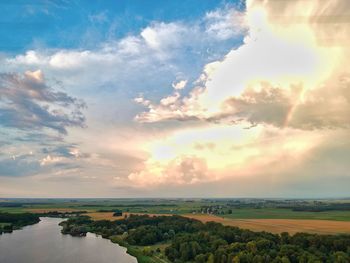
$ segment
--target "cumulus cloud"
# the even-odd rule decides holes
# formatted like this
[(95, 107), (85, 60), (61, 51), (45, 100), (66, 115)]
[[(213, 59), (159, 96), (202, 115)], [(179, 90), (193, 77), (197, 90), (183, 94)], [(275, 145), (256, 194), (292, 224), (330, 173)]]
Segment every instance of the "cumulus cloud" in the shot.
[[(217, 30), (206, 30), (215, 26), (218, 22), (215, 15), (208, 13), (206, 17), (191, 22), (179, 21), (168, 22), (154, 21), (144, 28), (140, 29), (139, 33), (103, 43), (97, 48), (92, 50), (70, 49), (53, 50), (47, 49), (29, 50), (22, 54), (4, 59), (2, 67), (15, 70), (19, 68), (44, 68), (46, 75), (57, 78), (79, 90), (87, 87), (96, 87), (116, 85), (120, 86), (125, 85), (130, 89), (151, 78), (156, 74), (160, 80), (167, 74), (175, 75), (182, 72), (195, 70), (209, 59), (217, 58), (232, 45), (230, 41), (238, 35), (228, 35), (224, 40), (217, 37)], [(225, 8), (214, 11), (220, 13), (240, 13), (233, 8)], [(74, 87), (78, 81), (80, 87)]]
[[(156, 86), (157, 83), (166, 83), (170, 88), (172, 79), (169, 75), (179, 75), (181, 80), (174, 84), (174, 90), (180, 91), (186, 86), (186, 82), (181, 74), (186, 61), (190, 61), (189, 66), (193, 69), (192, 57), (206, 58), (200, 54), (207, 52), (207, 47), (219, 41), (211, 35), (204, 31), (202, 20), (189, 23), (181, 22), (172, 22), (168, 23), (155, 21), (141, 30), (138, 34), (128, 36), (121, 39), (104, 43), (94, 50), (68, 49), (55, 50), (45, 49), (29, 50), (13, 57), (3, 57), (1, 65), (2, 71), (22, 72), (39, 68), (44, 72), (47, 79), (60, 82), (54, 85), (63, 86), (72, 93), (89, 101), (89, 110), (84, 114), (89, 114), (89, 121), (93, 123), (96, 130), (103, 128), (104, 132), (112, 127), (104, 127), (109, 125), (111, 119), (115, 120), (117, 116), (131, 115), (129, 103), (128, 93), (132, 93), (137, 89), (144, 91), (144, 84)], [(85, 122), (83, 107), (79, 100), (53, 87), (43, 76), (41, 71), (29, 71), (25, 74), (15, 73), (2, 74), (1, 81), (1, 93), (0, 116), (2, 128), (8, 128), (6, 135), (14, 145), (20, 143), (36, 149), (36, 162), (39, 172), (58, 165), (64, 170), (75, 162), (77, 165), (87, 167), (91, 170), (98, 167), (110, 174), (114, 172), (126, 176), (139, 160), (138, 157), (125, 156), (115, 154), (120, 148), (113, 149), (115, 158), (105, 156), (105, 150), (113, 144), (105, 145), (105, 148), (96, 150), (96, 144), (90, 145), (90, 141), (83, 141), (84, 146), (88, 149), (82, 153), (77, 153), (70, 147), (66, 146), (66, 135), (69, 127), (83, 126)], [(81, 131), (71, 129), (68, 136), (69, 141), (81, 141)], [(95, 132), (90, 129), (84, 129), (84, 136), (94, 140), (101, 131)], [(171, 104), (179, 95), (175, 95), (161, 101), (166, 105)], [(101, 115), (109, 117), (108, 122), (101, 123)], [(148, 101), (138, 97), (137, 102), (147, 105)], [(100, 94), (108, 89), (108, 94)], [(19, 149), (16, 154), (22, 154)], [(52, 135), (58, 131), (59, 135)], [(1, 152), (7, 154), (3, 148)], [(117, 99), (121, 103), (115, 103)], [(90, 17), (93, 19), (101, 17)], [(118, 160), (123, 160), (120, 164)]]
[(22, 130), (40, 130), (46, 128), (51, 129), (63, 134), (67, 134), (67, 127), (83, 126), (85, 119), (81, 110), (85, 107), (85, 104), (61, 91), (57, 91), (46, 83), (41, 71), (30, 72), (29, 71), (24, 74), (8, 73), (0, 73), (0, 119), (2, 127), (16, 128)]
[[(154, 20), (135, 34), (103, 43), (93, 49), (60, 49), (40, 48), (19, 54), (2, 56), (0, 68), (2, 72), (23, 72), (30, 70), (26, 73), (2, 73), (0, 89), (0, 119), (3, 130), (11, 145), (6, 145), (1, 142), (0, 163), (17, 168), (10, 171), (0, 168), (0, 181), (11, 185), (12, 178), (4, 178), (8, 176), (22, 176), (21, 182), (27, 182), (32, 179), (36, 185), (45, 185), (44, 181), (56, 183), (52, 189), (58, 189), (56, 184), (61, 183), (68, 188), (72, 185), (63, 182), (86, 182), (93, 179), (95, 183), (99, 182), (104, 196), (108, 187), (112, 185), (111, 178), (118, 178), (117, 182), (113, 182), (113, 187), (130, 189), (130, 180), (127, 176), (135, 170), (134, 183), (138, 185), (137, 174), (148, 152), (139, 147), (144, 141), (158, 136), (161, 129), (157, 127), (144, 127), (132, 122), (133, 113), (140, 109), (130, 100), (137, 94), (148, 94), (158, 98), (168, 89), (174, 93), (161, 100), (164, 108), (177, 102), (193, 79), (193, 72), (198, 71), (203, 64), (222, 55), (243, 32), (242, 28), (231, 28), (232, 23), (239, 27), (240, 12), (226, 7), (196, 20), (163, 22)], [(167, 172), (169, 179), (183, 185), (209, 179), (209, 175), (205, 159), (190, 155), (183, 155), (167, 164), (162, 164), (160, 168)], [(89, 15), (90, 21), (95, 24), (108, 23), (108, 11)], [(75, 97), (84, 97), (90, 108), (83, 113), (83, 105)], [(134, 101), (146, 106), (151, 102), (141, 96)], [(85, 124), (84, 115), (88, 116), (88, 129), (71, 129)], [(103, 140), (97, 140), (101, 134), (105, 134)], [(65, 87), (65, 92), (59, 91), (58, 87)], [(123, 123), (119, 124), (119, 115), (123, 118)], [(75, 189), (74, 194), (82, 189)], [(32, 71), (40, 68), (42, 71)], [(17, 156), (15, 161), (11, 156)], [(165, 181), (161, 179), (157, 184)], [(160, 132), (166, 134), (166, 130)], [(96, 188), (94, 183), (92, 190)]]
[(286, 170), (299, 166), (309, 154), (326, 136), (315, 134), (311, 131), (303, 131), (287, 128), (282, 131), (272, 126), (263, 128), (257, 127), (247, 130), (237, 126), (213, 125), (181, 130), (147, 143), (145, 147), (150, 154), (142, 167), (128, 177), (135, 185), (161, 187), (170, 182), (178, 185), (199, 184), (209, 182), (215, 182), (237, 177), (250, 177), (263, 176), (263, 171), (279, 174)]
[[(265, 177), (281, 185), (292, 185), (284, 175), (295, 176), (295, 186), (299, 188), (304, 181), (303, 176), (311, 176), (313, 181), (321, 171), (317, 167), (323, 163), (327, 154), (319, 155), (325, 140), (332, 145), (334, 140), (344, 141), (344, 137), (339, 135), (342, 130), (350, 128), (350, 75), (346, 59), (350, 55), (349, 42), (349, 1), (253, 1), (247, 1), (247, 10), (243, 19), (247, 26), (247, 33), (243, 43), (240, 47), (232, 49), (222, 60), (215, 61), (206, 65), (188, 93), (181, 93), (177, 90), (155, 102), (145, 97), (141, 97), (139, 102), (147, 109), (134, 118), (140, 123), (157, 123), (167, 121), (187, 121), (189, 127), (181, 132), (174, 132), (151, 143), (148, 149), (150, 155), (143, 170), (131, 175), (130, 179), (144, 183), (149, 180), (155, 183), (165, 181), (169, 172), (167, 168), (187, 154), (203, 160), (206, 165), (208, 176), (198, 177), (197, 183), (222, 181), (243, 182), (252, 177), (258, 181)], [(335, 162), (327, 162), (323, 177), (332, 176), (342, 176), (343, 170), (337, 172)], [(209, 128), (216, 124), (216, 129)], [(314, 165), (308, 164), (311, 159)], [(193, 127), (193, 123), (197, 123), (197, 127)], [(174, 175), (169, 178), (178, 178)]]
[(306, 129), (337, 127), (349, 127), (349, 80), (350, 73), (346, 68), (346, 58), (350, 53), (347, 43), (349, 39), (348, 30), (350, 21), (335, 19), (341, 17), (346, 17), (349, 9), (347, 1), (310, 1), (306, 3), (302, 1), (248, 1), (247, 9), (244, 19), (247, 23), (248, 31), (242, 46), (229, 52), (223, 60), (214, 62), (207, 65), (189, 95), (178, 96), (165, 105), (162, 100), (169, 101), (167, 96), (158, 103), (149, 102), (147, 106), (148, 110), (136, 116), (137, 120), (143, 122), (156, 122), (166, 120), (191, 120), (195, 119), (207, 121), (249, 122), (254, 125), (259, 123), (270, 124), (281, 127), (288, 125), (293, 128)]
[(135, 183), (135, 186), (143, 187), (150, 186), (158, 186), (164, 184), (174, 184), (178, 185), (187, 184), (194, 184), (200, 182), (206, 181), (212, 179), (208, 170), (207, 165), (205, 160), (194, 156), (181, 156), (165, 164), (157, 163), (158, 162), (151, 163), (149, 162), (145, 163), (144, 169), (139, 172), (132, 173), (127, 177), (131, 182)]
[[(63, 141), (63, 133), (52, 122), (41, 128), (60, 133), (57, 137), (40, 138), (44, 131), (28, 133), (23, 131), (38, 129), (39, 125), (18, 128), (5, 122), (6, 127), (15, 128), (16, 133), (11, 136), (20, 142), (12, 146), (0, 141), (0, 181), (11, 185), (11, 179), (3, 175), (35, 175), (24, 180), (34, 179), (43, 185), (53, 181), (55, 190), (58, 183), (65, 190), (74, 189), (73, 193), (82, 192), (82, 184), (66, 184), (72, 182), (92, 183), (88, 193), (100, 191), (101, 195), (114, 194), (122, 189), (125, 196), (137, 193), (141, 195), (204, 195), (216, 193), (220, 196), (289, 195), (323, 193), (325, 181), (346, 194), (348, 162), (348, 129), (350, 110), (350, 76), (346, 60), (349, 55), (348, 1), (333, 0), (297, 1), (248, 0), (246, 13), (226, 8), (210, 11), (199, 21), (190, 22), (178, 21), (168, 23), (154, 21), (137, 34), (106, 43), (93, 50), (33, 50), (17, 56), (3, 59), (1, 66), (16, 72), (41, 67), (47, 76), (57, 78), (76, 95), (80, 93), (89, 98), (89, 105), (99, 105), (89, 112), (96, 119), (88, 118), (93, 124), (83, 133), (74, 129), (69, 132), (71, 141), (83, 141), (82, 145)], [(52, 115), (55, 109), (63, 105), (63, 100), (38, 99), (36, 87), (24, 96)], [(13, 74), (21, 83), (29, 80), (50, 90), (50, 98), (57, 93), (46, 81), (40, 72), (29, 72), (23, 75)], [(25, 107), (13, 97), (2, 97), (1, 107)], [(77, 101), (73, 98), (63, 110), (71, 118)], [(129, 123), (141, 106), (147, 109), (136, 115), (136, 121), (149, 124)], [(242, 46), (231, 47), (236, 41), (244, 33), (245, 37)], [(126, 104), (138, 94), (134, 101), (141, 105), (131, 109)], [(126, 121), (121, 124), (114, 122), (116, 116), (124, 116)], [(66, 130), (71, 126), (81, 125), (64, 122), (61, 126)], [(109, 114), (114, 115), (107, 120), (100, 120)], [(21, 143), (28, 144), (26, 148), (19, 147)], [(126, 100), (121, 93), (128, 93)], [(95, 140), (103, 134), (103, 140)], [(197, 72), (206, 63), (201, 73)]]

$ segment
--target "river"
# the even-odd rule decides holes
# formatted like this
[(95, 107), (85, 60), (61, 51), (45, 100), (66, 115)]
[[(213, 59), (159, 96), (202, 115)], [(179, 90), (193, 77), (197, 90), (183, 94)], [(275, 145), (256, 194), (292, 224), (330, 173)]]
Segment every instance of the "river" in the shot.
[(126, 249), (108, 240), (94, 234), (88, 233), (86, 237), (73, 237), (69, 235), (64, 235), (60, 233), (61, 228), (58, 224), (63, 219), (51, 218), (41, 218), (41, 221), (37, 224), (25, 227), (21, 230), (17, 230), (10, 234), (4, 234), (0, 235), (0, 262), (3, 263), (90, 263), (138, 263), (135, 258), (126, 253)]

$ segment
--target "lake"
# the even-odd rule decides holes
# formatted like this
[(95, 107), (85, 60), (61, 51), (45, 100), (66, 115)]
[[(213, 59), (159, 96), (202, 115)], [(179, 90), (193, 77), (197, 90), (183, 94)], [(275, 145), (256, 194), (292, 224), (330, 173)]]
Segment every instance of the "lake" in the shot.
[(0, 262), (3, 263), (90, 263), (113, 263), (138, 263), (135, 258), (126, 253), (126, 249), (108, 240), (94, 234), (88, 233), (86, 237), (73, 237), (69, 235), (64, 235), (60, 233), (61, 227), (57, 224), (64, 220), (55, 218), (41, 218), (40, 223), (25, 227), (21, 230), (17, 230), (10, 234), (6, 234), (0, 235)]

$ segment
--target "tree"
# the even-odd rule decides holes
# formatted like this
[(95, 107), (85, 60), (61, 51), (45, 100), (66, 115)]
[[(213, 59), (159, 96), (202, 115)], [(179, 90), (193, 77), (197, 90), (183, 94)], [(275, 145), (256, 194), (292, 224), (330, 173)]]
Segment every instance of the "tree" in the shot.
[(208, 258), (207, 263), (214, 263), (214, 255), (211, 253), (210, 253)]

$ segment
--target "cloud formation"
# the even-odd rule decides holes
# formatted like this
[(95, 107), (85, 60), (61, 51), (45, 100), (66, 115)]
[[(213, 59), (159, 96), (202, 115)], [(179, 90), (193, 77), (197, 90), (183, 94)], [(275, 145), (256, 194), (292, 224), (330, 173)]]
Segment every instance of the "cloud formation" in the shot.
[[(349, 55), (349, 2), (338, 0), (291, 1), (256, 0), (247, 2), (247, 9), (243, 12), (225, 6), (220, 9), (209, 11), (200, 18), (177, 21), (153, 21), (120, 39), (112, 39), (94, 46), (68, 49), (36, 48), (20, 54), (1, 56), (0, 71), (25, 73), (3, 73), (0, 78), (0, 135), (0, 187), (2, 193), (34, 195), (37, 189), (44, 195), (84, 196), (88, 195), (109, 196), (282, 196), (340, 195), (348, 192), (348, 171), (350, 107), (350, 73), (346, 60)], [(108, 28), (110, 15), (102, 10), (88, 17), (94, 23)], [(84, 99), (90, 107), (86, 111), (75, 97)], [(85, 125), (84, 114), (87, 122), (86, 129), (73, 129)], [(39, 68), (45, 73), (45, 79), (40, 71), (32, 71)], [(341, 190), (336, 193), (328, 187)], [(65, 87), (65, 92), (60, 91), (59, 87)]]
[[(188, 122), (188, 127), (180, 132), (173, 132), (148, 144), (147, 148), (150, 154), (143, 169), (130, 175), (130, 179), (146, 185), (148, 181), (161, 184), (163, 179), (185, 184), (187, 182), (168, 171), (172, 164), (188, 155), (201, 160), (205, 163), (205, 176), (201, 176), (202, 172), (198, 171), (197, 183), (232, 181), (243, 182), (253, 177), (258, 181), (268, 177), (277, 184), (294, 184), (285, 177), (295, 175), (295, 186), (300, 188), (303, 181), (322, 172), (316, 167), (323, 166), (329, 176), (344, 176), (344, 170), (335, 168), (337, 161), (328, 162), (325, 168), (322, 163), (326, 160), (323, 146), (325, 141), (332, 145), (335, 138), (344, 141), (343, 130), (350, 128), (350, 74), (346, 59), (350, 54), (349, 43), (349, 2), (341, 0), (331, 1), (268, 1), (253, 0), (247, 2), (247, 9), (244, 17), (247, 33), (243, 45), (230, 51), (223, 59), (207, 64), (189, 92), (178, 90), (156, 102), (142, 96), (135, 101), (147, 109), (135, 117), (136, 121), (143, 123), (170, 123), (176, 121)], [(310, 159), (315, 164), (309, 165)]]
[(31, 72), (29, 71), (22, 75), (13, 73), (0, 73), (0, 122), (3, 127), (9, 127), (24, 130), (40, 130), (46, 128), (51, 129), (63, 134), (67, 134), (67, 127), (83, 126), (85, 119), (81, 110), (85, 107), (85, 104), (61, 91), (57, 91), (46, 84), (41, 71)]
[(144, 168), (145, 169), (139, 172), (131, 173), (128, 177), (129, 180), (137, 186), (145, 187), (149, 187), (167, 184), (173, 184), (177, 185), (188, 184), (194, 184), (206, 180), (210, 180), (210, 175), (205, 160), (194, 156), (182, 156), (172, 160), (165, 165), (156, 162), (154, 163), (146, 163)]
[(4, 176), (8, 177), (27, 176), (32, 175), (36, 173), (40, 170), (40, 166), (39, 164), (32, 155), (28, 154), (22, 154), (24, 155), (14, 156), (10, 157), (0, 158), (0, 177)]
[[(271, 124), (277, 127), (283, 127), (287, 126), (301, 129), (314, 129), (334, 127), (348, 127), (350, 110), (349, 95), (350, 85), (349, 81), (350, 73), (346, 68), (346, 58), (350, 54), (350, 50), (347, 44), (349, 40), (348, 27), (350, 21), (345, 20), (340, 21), (335, 18), (346, 17), (349, 9), (348, 3), (342, 0), (334, 1), (260, 1), (247, 1), (247, 10), (245, 16), (245, 20), (248, 26), (248, 33), (242, 46), (229, 52), (223, 60), (207, 64), (190, 93), (178, 97), (176, 93), (160, 100), (160, 103), (149, 102), (146, 106), (148, 110), (136, 116), (137, 120), (141, 122), (157, 122), (167, 120), (185, 120), (224, 121), (228, 123), (248, 122), (254, 125), (259, 124)], [(171, 103), (163, 104), (164, 99), (168, 101), (172, 98)], [(333, 26), (338, 30), (330, 30)]]
[(227, 8), (225, 9), (218, 9), (207, 13), (205, 17), (206, 31), (208, 34), (220, 40), (223, 40), (244, 34), (246, 30), (246, 27), (244, 17), (244, 13), (235, 9), (231, 8)]
[[(193, 70), (193, 56), (207, 61), (207, 55), (217, 57), (220, 52), (217, 48), (209, 51), (210, 46), (226, 46), (238, 32), (229, 35), (223, 40), (216, 36), (219, 32), (205, 30), (218, 22), (217, 18), (209, 16), (197, 20), (164, 22), (155, 20), (135, 34), (130, 34), (120, 39), (112, 39), (97, 46), (93, 49), (60, 49), (40, 48), (26, 51), (22, 54), (10, 55), (1, 57), (1, 72), (28, 72), (24, 73), (2, 73), (0, 79), (0, 121), (7, 138), (15, 149), (1, 148), (0, 153), (4, 153), (3, 160), (10, 160), (12, 155), (20, 156), (28, 152), (34, 152), (31, 161), (35, 162), (35, 169), (27, 169), (30, 173), (22, 173), (23, 166), (17, 171), (17, 175), (29, 175), (46, 173), (53, 174), (58, 168), (72, 176), (76, 171), (75, 166), (89, 174), (93, 171), (107, 177), (111, 174), (126, 177), (140, 160), (139, 148), (132, 151), (130, 146), (126, 146), (127, 150), (121, 149), (124, 134), (119, 126), (117, 137), (115, 130), (121, 117), (124, 125), (132, 126), (131, 117), (138, 107), (133, 104), (130, 97), (139, 92), (158, 94), (163, 92), (160, 87), (166, 85), (170, 88), (174, 76), (178, 77), (174, 84), (174, 90), (184, 90), (189, 72), (183, 75), (189, 65)], [(105, 23), (103, 12), (89, 17), (96, 23)], [(113, 135), (106, 139), (108, 144), (95, 139), (102, 131)], [(84, 110), (85, 105), (74, 97), (84, 98), (89, 104), (89, 109)], [(232, 8), (214, 11), (224, 14), (233, 14)], [(85, 115), (89, 122), (89, 129), (69, 129), (86, 125)], [(62, 85), (67, 92), (59, 91)], [(170, 99), (163, 103), (172, 103)], [(0, 172), (0, 176), (5, 174)]]

